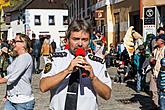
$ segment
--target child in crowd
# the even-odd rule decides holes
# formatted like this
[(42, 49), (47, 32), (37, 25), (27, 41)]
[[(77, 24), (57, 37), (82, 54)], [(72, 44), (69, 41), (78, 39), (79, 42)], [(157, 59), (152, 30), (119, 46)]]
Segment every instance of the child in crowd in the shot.
[(123, 65), (125, 64), (120, 63), (117, 69), (118, 74), (119, 76), (119, 80), (118, 80), (122, 85), (125, 81), (125, 79), (128, 75), (128, 70), (127, 66)]

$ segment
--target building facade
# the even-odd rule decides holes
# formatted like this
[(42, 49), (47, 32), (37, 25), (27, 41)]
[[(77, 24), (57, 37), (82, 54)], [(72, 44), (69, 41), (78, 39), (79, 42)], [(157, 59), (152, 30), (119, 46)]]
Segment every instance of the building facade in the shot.
[[(111, 3), (112, 8), (112, 12), (110, 13), (112, 13), (113, 29), (114, 29), (113, 32), (114, 39), (112, 40), (116, 45), (117, 43), (122, 41), (128, 28), (128, 27), (133, 26), (134, 26), (134, 30), (135, 30), (141, 34), (142, 34), (142, 20), (140, 20), (140, 2), (139, 0), (135, 0), (133, 1), (134, 3), (131, 2), (127, 0), (115, 0), (115, 1)], [(117, 1), (119, 2), (114, 2)]]
[(0, 13), (1, 13), (0, 16), (0, 36), (2, 39), (6, 39), (7, 38), (6, 34), (7, 35), (8, 30), (10, 27), (10, 25), (8, 25), (10, 21), (10, 16), (9, 18), (10, 14), (8, 13), (7, 13), (10, 9), (10, 7), (3, 6)]
[(140, 1), (138, 0), (134, 0), (134, 3), (131, 2), (127, 0), (82, 0), (84, 1), (78, 0), (65, 0), (69, 10), (69, 16), (70, 20), (82, 18), (87, 20), (90, 21), (93, 26), (96, 30), (100, 30), (106, 37), (108, 42), (108, 46), (111, 43), (115, 45), (117, 45), (117, 43), (121, 42), (129, 26), (130, 27), (132, 24), (134, 27), (137, 32), (142, 33), (142, 22), (140, 19)]
[(65, 5), (63, 0), (57, 2), (54, 0), (27, 0), (29, 1), (25, 1), (12, 8), (8, 13), (10, 13), (10, 21), (9, 25), (10, 27), (8, 28), (7, 37), (8, 40), (12, 39), (15, 37), (16, 33), (24, 33), (28, 35), (29, 35), (30, 39), (32, 36), (32, 34), (35, 34), (37, 39), (41, 39), (48, 38), (52, 41), (54, 40), (56, 42), (57, 48), (60, 48), (61, 42), (61, 38), (62, 40), (65, 36), (65, 33), (68, 27), (68, 11)]

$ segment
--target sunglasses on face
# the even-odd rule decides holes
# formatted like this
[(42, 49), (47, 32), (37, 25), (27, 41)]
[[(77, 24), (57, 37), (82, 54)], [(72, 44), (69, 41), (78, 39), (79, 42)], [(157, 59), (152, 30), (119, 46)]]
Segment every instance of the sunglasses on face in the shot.
[(24, 42), (20, 40), (15, 40), (14, 43), (20, 42)]

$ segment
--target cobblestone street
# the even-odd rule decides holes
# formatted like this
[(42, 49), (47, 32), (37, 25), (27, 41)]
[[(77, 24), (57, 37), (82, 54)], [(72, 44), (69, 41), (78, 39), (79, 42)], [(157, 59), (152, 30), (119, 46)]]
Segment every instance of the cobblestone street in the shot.
[[(99, 99), (99, 110), (150, 110), (151, 104), (150, 106), (151, 101), (149, 97), (146, 93), (142, 92), (140, 94), (136, 94), (136, 93), (133, 88), (133, 82), (129, 81), (128, 80), (127, 84), (119, 84), (113, 83), (113, 86), (112, 97), (110, 100), (106, 101), (100, 98)], [(39, 84), (40, 75), (38, 74), (34, 74), (33, 77), (33, 90), (36, 101), (35, 108), (35, 110), (48, 110), (49, 100), (49, 92), (43, 93), (40, 92), (38, 84)], [(1, 101), (0, 106), (0, 110), (2, 110), (3, 103), (2, 99), (5, 94), (5, 85), (0, 85), (0, 99)]]

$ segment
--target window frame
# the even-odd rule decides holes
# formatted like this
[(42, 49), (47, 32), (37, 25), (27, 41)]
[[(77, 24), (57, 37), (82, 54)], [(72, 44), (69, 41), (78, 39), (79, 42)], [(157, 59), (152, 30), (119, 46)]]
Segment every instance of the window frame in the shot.
[[(35, 15), (34, 18), (34, 25), (41, 25), (41, 15)], [(36, 21), (38, 17), (39, 22), (36, 22)]]
[[(68, 18), (69, 16), (63, 16), (63, 20), (63, 25), (69, 25), (69, 21)], [(67, 23), (64, 22), (66, 19), (67, 21)], [(67, 18), (65, 19), (64, 20), (65, 17)]]
[[(55, 16), (53, 15), (48, 15), (48, 24), (51, 25), (55, 25)], [(52, 21), (52, 23), (50, 23), (50, 18), (52, 17), (53, 18)]]

